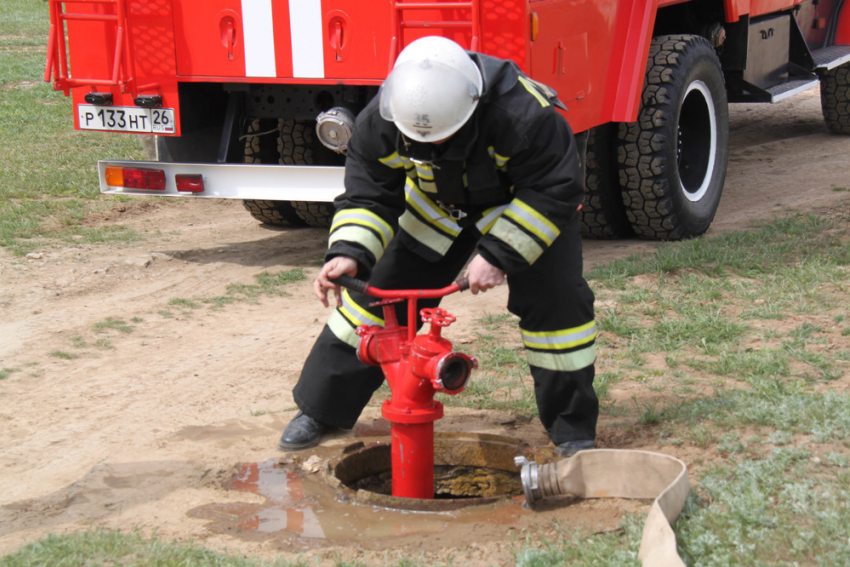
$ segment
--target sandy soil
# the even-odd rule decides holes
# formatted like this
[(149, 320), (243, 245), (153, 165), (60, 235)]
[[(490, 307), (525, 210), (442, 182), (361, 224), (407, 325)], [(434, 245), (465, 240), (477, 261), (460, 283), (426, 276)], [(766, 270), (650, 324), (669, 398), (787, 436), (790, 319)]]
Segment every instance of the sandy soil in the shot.
[[(552, 520), (599, 530), (613, 529), (623, 511), (639, 505), (615, 500), (553, 507), (538, 513), (507, 505), (508, 512), (478, 515), (408, 515), (408, 526), (373, 537), (333, 537), (328, 528), (307, 530), (308, 521), (274, 524), (280, 530), (223, 527), (201, 512), (210, 506), (257, 507), (266, 501), (258, 494), (224, 489), (241, 463), (268, 463), (285, 456), (275, 448), (281, 430), (295, 412), (291, 392), (302, 362), (328, 314), (311, 296), (310, 285), (327, 240), (323, 230), (269, 229), (255, 223), (237, 202), (139, 200), (92, 216), (92, 225), (121, 223), (145, 235), (142, 241), (123, 247), (88, 246), (46, 247), (22, 260), (0, 250), (0, 369), (13, 369), (0, 384), (0, 551), (6, 553), (49, 532), (62, 533), (102, 526), (157, 531), (159, 535), (268, 558), (278, 555), (328, 563), (341, 559), (377, 564), (394, 563), (396, 550), (428, 562), (480, 565), (510, 564), (514, 547), (529, 534), (545, 533)], [(850, 139), (829, 134), (822, 122), (817, 90), (774, 106), (749, 105), (732, 107), (732, 151), (725, 193), (711, 233), (745, 228), (752, 220), (797, 210), (809, 211), (846, 202), (850, 193), (832, 188), (850, 186)], [(230, 283), (253, 284), (255, 274), (296, 268), (303, 268), (308, 278), (287, 288), (288, 295), (226, 306), (221, 310), (183, 308), (172, 301), (221, 296)], [(544, 447), (547, 441), (536, 419), (527, 424), (500, 413), (450, 409), (437, 430), (498, 433)], [(377, 408), (368, 408), (358, 428), (288, 462), (291, 474), (306, 476), (315, 468), (300, 463), (315, 454), (319, 463), (359, 437), (384, 431)], [(479, 312), (503, 310), (507, 291), (500, 288), (480, 297), (454, 296), (445, 303), (460, 319), (448, 337), (464, 337)], [(653, 249), (654, 243), (638, 241), (588, 242), (585, 249), (586, 266)], [(625, 438), (603, 419), (599, 436), (605, 446), (656, 449), (649, 442)], [(123, 320), (133, 328), (129, 333), (95, 327), (110, 320)], [(675, 455), (689, 463), (700, 451), (683, 445)], [(314, 495), (307, 508), (320, 514), (320, 497)]]

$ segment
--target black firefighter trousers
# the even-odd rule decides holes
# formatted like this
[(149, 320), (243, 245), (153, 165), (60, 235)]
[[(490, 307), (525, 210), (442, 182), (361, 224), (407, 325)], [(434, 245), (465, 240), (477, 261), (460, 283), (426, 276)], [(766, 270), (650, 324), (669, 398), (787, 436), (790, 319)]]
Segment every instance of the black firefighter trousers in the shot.
[[(508, 278), (509, 294), (508, 309), (520, 318), (520, 326), (531, 369), (540, 419), (553, 443), (595, 439), (598, 400), (593, 387), (596, 331), (593, 308), (594, 296), (582, 275), (581, 239), (577, 221), (563, 232), (529, 269)], [(367, 322), (364, 311), (382, 319), (381, 307), (367, 307), (374, 299), (350, 290), (344, 296), (345, 305), (334, 313), (318, 338), (303, 368), (299, 381), (293, 391), (295, 402), (305, 414), (327, 425), (350, 429), (384, 379), (380, 368), (364, 365), (356, 357), (353, 319)], [(371, 274), (370, 285), (384, 289), (435, 289), (449, 285), (458, 275), (474, 250), (480, 235), (472, 226), (463, 231), (443, 259), (434, 263), (425, 260), (405, 247), (397, 237), (393, 240)], [(396, 305), (399, 324), (406, 325), (405, 302)], [(419, 300), (419, 307), (435, 307), (440, 300)]]

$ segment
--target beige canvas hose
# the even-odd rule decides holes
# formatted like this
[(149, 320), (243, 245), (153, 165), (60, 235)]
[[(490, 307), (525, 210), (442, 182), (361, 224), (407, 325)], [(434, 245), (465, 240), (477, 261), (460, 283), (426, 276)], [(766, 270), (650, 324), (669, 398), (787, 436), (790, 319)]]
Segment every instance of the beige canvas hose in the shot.
[(645, 522), (638, 556), (645, 567), (684, 567), (684, 563), (678, 555), (675, 534), (671, 525), (681, 512), (690, 489), (686, 465), (682, 461), (671, 456), (647, 451), (600, 449), (581, 451), (572, 457), (551, 464), (539, 465), (522, 457), (516, 457), (517, 466), (522, 466), (521, 477), (528, 505), (532, 507), (543, 498), (567, 494), (582, 498), (602, 498), (655, 499)]

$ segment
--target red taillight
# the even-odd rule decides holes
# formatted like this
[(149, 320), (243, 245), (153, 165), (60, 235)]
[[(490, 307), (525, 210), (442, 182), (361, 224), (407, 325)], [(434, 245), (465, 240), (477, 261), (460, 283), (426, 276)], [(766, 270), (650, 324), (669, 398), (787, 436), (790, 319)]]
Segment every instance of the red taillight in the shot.
[(156, 190), (165, 190), (165, 175), (163, 170), (139, 168), (113, 167), (111, 166), (106, 168), (105, 175), (106, 181), (109, 186), (123, 187), (135, 189)]
[(197, 174), (177, 174), (175, 177), (177, 191), (182, 192), (200, 193), (204, 191), (203, 175)]

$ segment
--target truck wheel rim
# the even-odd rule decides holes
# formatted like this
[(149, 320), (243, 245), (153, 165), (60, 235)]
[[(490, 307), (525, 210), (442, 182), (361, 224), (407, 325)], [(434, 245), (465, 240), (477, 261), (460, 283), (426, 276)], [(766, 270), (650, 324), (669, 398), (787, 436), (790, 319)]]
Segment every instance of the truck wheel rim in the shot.
[(677, 135), (677, 156), (680, 186), (685, 197), (692, 202), (698, 202), (704, 197), (711, 183), (717, 151), (717, 134), (715, 106), (710, 90), (704, 82), (697, 80), (690, 84), (684, 96), (680, 112)]

